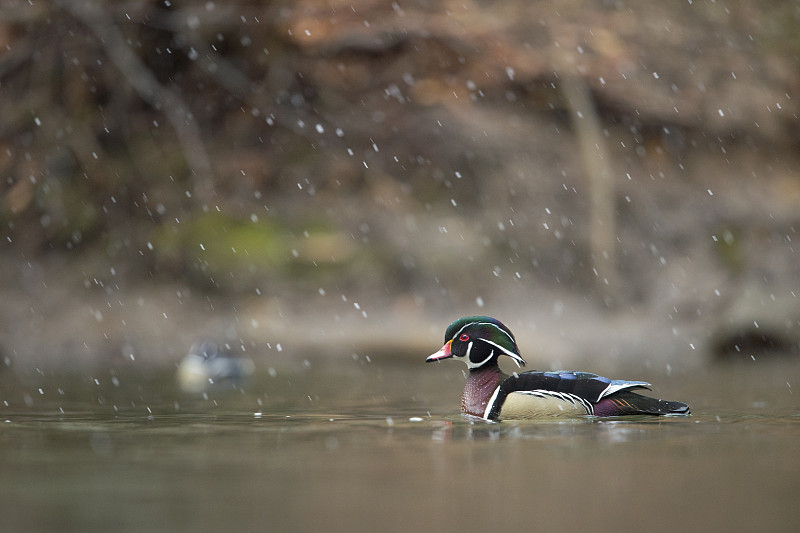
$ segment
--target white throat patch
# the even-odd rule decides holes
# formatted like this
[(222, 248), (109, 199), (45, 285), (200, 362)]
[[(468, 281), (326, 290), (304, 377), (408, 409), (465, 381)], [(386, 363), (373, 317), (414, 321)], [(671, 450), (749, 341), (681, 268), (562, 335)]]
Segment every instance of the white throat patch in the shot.
[(465, 361), (469, 369), (473, 369), (481, 367), (494, 357), (494, 350), (491, 351), (488, 357), (481, 361), (477, 363), (472, 362), (469, 358), (469, 354), (472, 347), (472, 342), (470, 342), (467, 352), (466, 360)]

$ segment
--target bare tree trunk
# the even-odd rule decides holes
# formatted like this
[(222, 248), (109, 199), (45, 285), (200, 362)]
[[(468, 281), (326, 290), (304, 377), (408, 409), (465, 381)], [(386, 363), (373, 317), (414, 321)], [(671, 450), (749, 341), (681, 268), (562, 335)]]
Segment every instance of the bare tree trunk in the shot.
[(601, 125), (588, 88), (580, 78), (562, 69), (559, 75), (561, 83), (561, 87), (570, 115), (577, 142), (579, 155), (588, 179), (590, 195), (590, 248), (592, 263), (599, 289), (607, 303), (617, 297), (619, 292), (619, 283), (616, 265), (616, 230), (613, 176), (610, 167), (610, 159), (603, 135)]

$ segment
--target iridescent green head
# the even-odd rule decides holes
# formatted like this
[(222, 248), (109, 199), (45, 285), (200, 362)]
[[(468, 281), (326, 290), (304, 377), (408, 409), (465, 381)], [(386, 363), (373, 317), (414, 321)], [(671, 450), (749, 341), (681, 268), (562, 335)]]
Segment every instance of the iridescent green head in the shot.
[(527, 364), (520, 355), (514, 336), (508, 328), (497, 319), (483, 316), (475, 316), (458, 319), (447, 328), (445, 335), (445, 344), (440, 350), (427, 358), (426, 362), (436, 361), (452, 357), (464, 361), (470, 370), (496, 364), (499, 355), (506, 355), (510, 357), (520, 366)]

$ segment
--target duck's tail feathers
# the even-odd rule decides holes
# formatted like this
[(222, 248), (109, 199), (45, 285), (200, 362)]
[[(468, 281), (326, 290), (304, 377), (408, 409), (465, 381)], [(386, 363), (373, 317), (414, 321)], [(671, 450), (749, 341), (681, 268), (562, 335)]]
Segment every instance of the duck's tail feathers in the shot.
[(594, 404), (594, 414), (600, 417), (633, 415), (690, 415), (690, 409), (688, 405), (682, 402), (662, 400), (627, 391), (623, 391), (605, 398)]

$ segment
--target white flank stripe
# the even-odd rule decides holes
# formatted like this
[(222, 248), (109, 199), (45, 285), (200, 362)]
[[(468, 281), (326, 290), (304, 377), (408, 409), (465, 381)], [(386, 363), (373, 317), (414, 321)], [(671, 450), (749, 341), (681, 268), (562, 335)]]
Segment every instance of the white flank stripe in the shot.
[(493, 407), (499, 393), (500, 387), (498, 386), (490, 398), (484, 413), (483, 418), (489, 421), (489, 415)]

